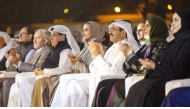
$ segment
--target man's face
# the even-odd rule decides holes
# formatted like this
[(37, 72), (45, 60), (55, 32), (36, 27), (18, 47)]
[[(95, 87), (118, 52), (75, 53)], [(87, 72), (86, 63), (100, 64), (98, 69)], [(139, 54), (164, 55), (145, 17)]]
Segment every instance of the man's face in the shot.
[(6, 31), (8, 35), (9, 33), (9, 35), (12, 34), (12, 28), (11, 27), (7, 27)]
[(75, 32), (71, 32), (71, 34), (72, 34), (74, 38), (77, 43), (80, 42), (80, 36), (77, 36), (79, 35)]
[(125, 30), (120, 31), (118, 26), (114, 25), (113, 25), (109, 28), (110, 40), (111, 41), (114, 43), (118, 43), (116, 42), (123, 40), (126, 34), (124, 35), (122, 32)]
[(137, 37), (139, 41), (144, 41), (145, 39), (144, 38), (144, 34), (143, 30), (144, 26), (145, 25), (141, 24), (137, 26), (137, 30), (136, 31)]
[(64, 35), (59, 35), (58, 32), (56, 32), (52, 31), (51, 34), (51, 38), (50, 38), (52, 46), (55, 47), (56, 47), (59, 41), (64, 41), (66, 36)]
[(37, 31), (34, 35), (34, 41), (33, 39), (34, 47), (35, 49), (39, 49), (45, 45), (46, 43), (46, 41), (43, 36), (43, 32), (41, 31)]
[(0, 36), (0, 49), (4, 47), (5, 43), (5, 39), (4, 38)]
[(20, 41), (26, 43), (24, 42), (28, 42), (32, 40), (32, 34), (28, 34), (27, 32), (27, 28), (22, 28), (20, 31), (19, 35), (18, 33)]

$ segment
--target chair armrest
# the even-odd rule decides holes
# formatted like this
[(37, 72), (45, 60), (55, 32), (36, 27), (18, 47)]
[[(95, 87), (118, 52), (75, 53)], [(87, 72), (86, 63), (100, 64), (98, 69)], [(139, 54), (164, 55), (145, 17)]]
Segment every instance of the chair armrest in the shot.
[(190, 85), (190, 78), (186, 79), (174, 80), (173, 80), (166, 83), (165, 88), (165, 95), (167, 96), (168, 93), (173, 89), (181, 87), (189, 87)]
[(34, 72), (26, 72), (22, 73), (16, 74), (15, 78), (15, 82), (20, 83), (27, 78), (33, 77), (37, 77), (34, 75)]
[(115, 74), (111, 75), (103, 75), (95, 77), (90, 78), (89, 81), (89, 96), (88, 103), (88, 107), (91, 107), (91, 103), (92, 104), (96, 89), (96, 88), (100, 81), (107, 79), (112, 79), (116, 78), (121, 79), (125, 78), (126, 74)]
[(127, 97), (130, 87), (137, 82), (145, 78), (143, 77), (145, 76), (132, 76), (125, 79), (125, 97)]
[(12, 78), (16, 76), (17, 73), (18, 75), (18, 72), (14, 71), (16, 72), (12, 72), (0, 71), (0, 78)]
[(82, 80), (84, 79), (88, 79), (92, 77), (90, 73), (82, 73), (78, 74), (64, 74), (60, 76), (60, 81), (63, 80), (67, 79), (70, 80), (72, 79), (79, 80), (83, 79)]
[(55, 74), (44, 74), (42, 75), (36, 76), (36, 80), (37, 80), (44, 77), (49, 77)]

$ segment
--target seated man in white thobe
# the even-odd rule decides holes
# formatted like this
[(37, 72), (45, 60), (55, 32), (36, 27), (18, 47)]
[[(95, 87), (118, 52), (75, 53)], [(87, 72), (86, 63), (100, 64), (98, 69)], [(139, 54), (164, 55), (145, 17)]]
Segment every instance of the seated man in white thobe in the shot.
[[(119, 48), (118, 42), (130, 44), (131, 42), (134, 52), (138, 51), (139, 48), (137, 42), (136, 42), (132, 33), (131, 25), (129, 21), (119, 20), (115, 20), (109, 25), (109, 29), (110, 39), (114, 44), (108, 49), (104, 56), (103, 57), (104, 52), (101, 45), (94, 42), (90, 42), (89, 44), (89, 48), (93, 56), (93, 60), (89, 66), (90, 70), (92, 76), (104, 75), (119, 74), (124, 74), (124, 71), (122, 70), (122, 66), (125, 60), (125, 57), (123, 53)], [(78, 80), (74, 79), (76, 80), (60, 80), (60, 82), (57, 88), (54, 98), (52, 102), (51, 107), (83, 107), (87, 106), (87, 102), (89, 93), (89, 79)]]

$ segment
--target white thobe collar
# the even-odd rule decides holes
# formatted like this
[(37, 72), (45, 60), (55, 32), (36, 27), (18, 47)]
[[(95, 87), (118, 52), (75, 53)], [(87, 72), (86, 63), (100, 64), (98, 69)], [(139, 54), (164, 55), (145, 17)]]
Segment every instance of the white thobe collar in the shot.
[(114, 50), (117, 46), (118, 49), (119, 45), (118, 42), (120, 42), (124, 44), (125, 43), (129, 44), (128, 43), (128, 40), (126, 39), (119, 41), (113, 45)]

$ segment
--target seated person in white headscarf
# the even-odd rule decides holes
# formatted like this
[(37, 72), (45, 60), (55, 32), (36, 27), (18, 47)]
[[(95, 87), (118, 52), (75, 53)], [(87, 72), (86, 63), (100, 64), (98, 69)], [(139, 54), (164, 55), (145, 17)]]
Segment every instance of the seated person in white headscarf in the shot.
[[(38, 68), (34, 70), (34, 74), (37, 76), (45, 74), (55, 75), (60, 74), (58, 75), (63, 74), (69, 72), (69, 68), (73, 65), (72, 64), (67, 56), (67, 54), (78, 54), (80, 53), (80, 49), (78, 45), (74, 39), (68, 28), (62, 25), (56, 25), (54, 26), (53, 26), (48, 29), (51, 33), (51, 39), (50, 37), (51, 43), (51, 44), (53, 47), (53, 49), (49, 54), (43, 64), (41, 68)], [(30, 78), (23, 81), (20, 88), (18, 98), (18, 106), (27, 106), (29, 107), (31, 103), (31, 96), (34, 84), (35, 84), (35, 78)], [(37, 81), (43, 79), (45, 80), (49, 77), (45, 77), (37, 80)], [(41, 88), (40, 86), (39, 88)], [(40, 96), (42, 96), (41, 94)]]
[(6, 58), (4, 56), (6, 52), (7, 50), (8, 52), (11, 48), (15, 48), (16, 46), (16, 44), (14, 44), (10, 37), (6, 32), (1, 32), (0, 30), (0, 71), (6, 70), (5, 61), (6, 63)]
[[(119, 48), (118, 42), (124, 43), (128, 43), (129, 44), (131, 42), (134, 52), (138, 51), (139, 47), (132, 34), (131, 24), (127, 21), (120, 20), (116, 20), (110, 24), (109, 27), (110, 40), (114, 43), (107, 51), (104, 56), (104, 51), (102, 51), (102, 47), (101, 45), (94, 42), (90, 42), (89, 44), (89, 48), (92, 54), (94, 59), (89, 66), (91, 75), (94, 76), (103, 75), (120, 74), (124, 74), (124, 71), (122, 70), (122, 66), (125, 60), (125, 57), (123, 53)], [(51, 105), (51, 107), (84, 107), (88, 104), (87, 103), (89, 92), (89, 79), (86, 79), (82, 80), (65, 80), (65, 82), (62, 82), (63, 84), (60, 83), (57, 89)], [(66, 81), (69, 84), (65, 85)]]

